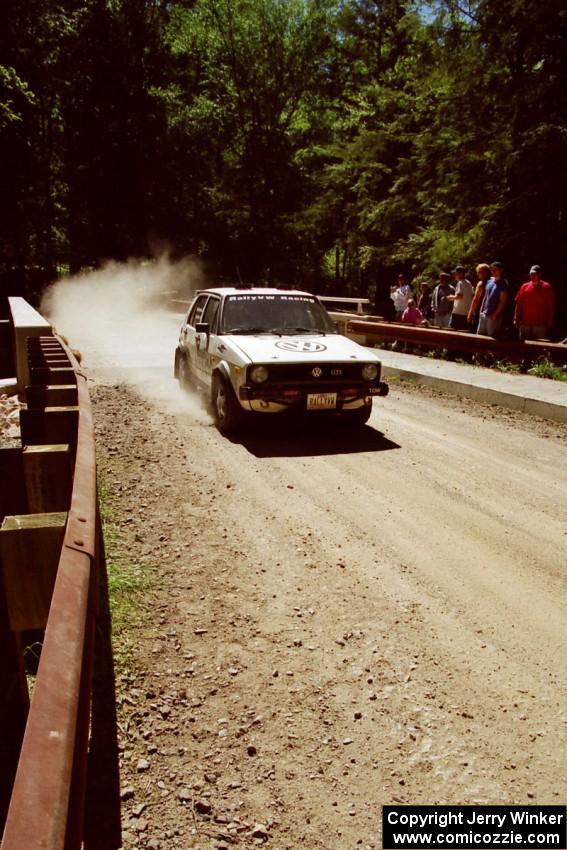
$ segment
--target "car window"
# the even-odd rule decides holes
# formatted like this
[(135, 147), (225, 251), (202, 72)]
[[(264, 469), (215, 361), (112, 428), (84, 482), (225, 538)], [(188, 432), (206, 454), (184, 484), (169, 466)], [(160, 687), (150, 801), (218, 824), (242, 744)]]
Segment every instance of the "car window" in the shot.
[(225, 300), (222, 324), (224, 333), (249, 333), (264, 332), (286, 333), (301, 332), (336, 333), (336, 329), (327, 313), (317, 300), (309, 296), (284, 294), (280, 295), (251, 293), (231, 296)]
[(213, 330), (213, 327), (218, 310), (220, 302), (218, 298), (211, 297), (208, 302), (201, 318), (200, 321), (208, 324), (210, 329)]
[(188, 319), (188, 324), (192, 326), (201, 321), (207, 300), (208, 300), (209, 296), (208, 294), (203, 294), (197, 298), (190, 312)]

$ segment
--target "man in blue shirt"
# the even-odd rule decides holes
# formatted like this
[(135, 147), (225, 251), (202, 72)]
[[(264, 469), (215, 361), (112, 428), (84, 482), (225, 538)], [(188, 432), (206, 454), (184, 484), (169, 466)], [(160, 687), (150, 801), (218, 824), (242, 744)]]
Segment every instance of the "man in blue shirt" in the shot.
[(492, 275), (486, 285), (484, 298), (481, 308), (477, 334), (481, 334), (496, 337), (501, 329), (503, 318), (503, 312), (507, 301), (509, 285), (503, 274), (503, 264), (495, 260), (490, 267)]

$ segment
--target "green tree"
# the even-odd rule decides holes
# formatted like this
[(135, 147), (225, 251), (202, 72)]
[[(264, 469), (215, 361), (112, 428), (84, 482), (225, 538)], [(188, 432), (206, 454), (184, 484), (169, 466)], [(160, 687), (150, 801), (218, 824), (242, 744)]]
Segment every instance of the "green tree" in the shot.
[(233, 276), (279, 278), (292, 276), (298, 247), (288, 223), (300, 208), (302, 196), (302, 175), (293, 155), (310, 129), (307, 117), (310, 100), (317, 91), (329, 42), (329, 4), (323, 0), (199, 0), (189, 9), (181, 5), (173, 6), (167, 35), (178, 70), (176, 82), (158, 93), (167, 105), (173, 143), (185, 146), (199, 190), (187, 186), (186, 207), (193, 210), (193, 221), (212, 255), (221, 259), (222, 271)]
[(65, 56), (66, 86), (61, 97), (65, 131), (64, 169), (68, 193), (66, 204), (70, 267), (74, 269), (110, 258), (121, 260), (146, 254), (155, 231), (155, 215), (159, 215), (159, 196), (156, 192), (166, 168), (167, 152), (161, 143), (166, 123), (150, 93), (151, 86), (160, 80), (158, 66), (161, 60), (160, 35), (166, 12), (153, 0), (116, 0), (112, 5), (102, 0), (90, 0), (85, 3), (76, 36)]
[(314, 176), (316, 191), (309, 213), (319, 224), (319, 229), (332, 238), (327, 253), (327, 269), (334, 286), (342, 290), (351, 287), (359, 291), (370, 291), (379, 283), (384, 295), (393, 266), (400, 261), (394, 247), (419, 225), (419, 216), (406, 163), (412, 156), (416, 131), (414, 103), (419, 54), (422, 49), (423, 28), (409, 4), (395, 0), (380, 3), (369, 0), (352, 1), (340, 4), (336, 21), (337, 31), (333, 61), (330, 68), (332, 89), (334, 93), (332, 137), (319, 153), (319, 167)]
[(0, 139), (0, 172), (3, 191), (0, 200), (0, 224), (4, 241), (3, 274), (12, 287), (27, 286), (27, 291), (32, 291), (53, 275), (60, 246), (63, 187), (61, 183), (61, 160), (62, 126), (59, 107), (61, 83), (58, 71), (67, 36), (74, 26), (76, 7), (71, 3), (66, 11), (55, 3), (41, 3), (34, 0), (24, 4), (7, 0), (0, 8), (0, 51), (4, 64), (0, 78), (2, 110), (2, 135)]

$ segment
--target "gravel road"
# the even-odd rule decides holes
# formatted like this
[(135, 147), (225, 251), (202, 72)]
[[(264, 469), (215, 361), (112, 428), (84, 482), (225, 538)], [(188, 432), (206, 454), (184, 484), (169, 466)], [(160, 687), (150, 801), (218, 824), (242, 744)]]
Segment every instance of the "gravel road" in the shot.
[(124, 556), (147, 571), (154, 583), (143, 598), (128, 671), (118, 679), (124, 848), (249, 848), (264, 844), (276, 850), (350, 850), (381, 847), (381, 804), (560, 803), (567, 797), (567, 653), (566, 558), (567, 452), (565, 427), (400, 386), (376, 405), (370, 424), (359, 432), (258, 429), (235, 441), (221, 437), (200, 405), (173, 386), (169, 368), (146, 371), (129, 387), (110, 358), (96, 363), (91, 373), (99, 465), (122, 536), (109, 544), (109, 560)]

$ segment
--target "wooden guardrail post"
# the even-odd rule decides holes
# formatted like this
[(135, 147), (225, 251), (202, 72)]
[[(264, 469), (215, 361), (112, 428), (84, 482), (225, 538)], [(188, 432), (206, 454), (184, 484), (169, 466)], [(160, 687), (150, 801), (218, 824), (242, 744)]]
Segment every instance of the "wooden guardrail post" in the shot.
[(0, 318), (0, 379), (7, 378), (14, 378), (16, 373), (12, 340), (12, 322), (8, 319)]
[(75, 383), (70, 384), (50, 385), (45, 385), (41, 384), (31, 385), (26, 388), (26, 401), (29, 408), (44, 408), (53, 407), (76, 406), (78, 401), (77, 394), (77, 388)]
[(78, 406), (69, 406), (65, 407), (23, 408), (20, 412), (20, 424), (22, 443), (26, 445), (38, 445), (64, 443), (70, 445), (74, 454), (77, 443), (77, 434), (79, 411)]
[(2, 564), (2, 577), (9, 625), (12, 631), (19, 632), (45, 628), (47, 621), (58, 564), (66, 526), (67, 516), (66, 512), (5, 516), (0, 529), (0, 557)]
[(71, 450), (69, 444), (52, 445), (26, 445), (22, 451), (22, 462), (27, 500), (27, 512), (32, 514), (65, 511), (69, 510), (72, 488), (72, 463)]
[(0, 450), (0, 480), (4, 483), (0, 490), (0, 524), (6, 515), (27, 513), (27, 498), (23, 470), (22, 447), (5, 447)]
[[(9, 623), (7, 606), (2, 583), (0, 583), (0, 692), (3, 696), (0, 700), (0, 835), (3, 828), (11, 795), (29, 708), (29, 697), (24, 666), (23, 652), (19, 634), (12, 631)], [(3, 564), (0, 556), (0, 570)]]
[(49, 336), (54, 333), (49, 322), (21, 297), (10, 297), (8, 301), (12, 317), (17, 385), (18, 393), (22, 391), (30, 382), (27, 348), (27, 342), (30, 337), (39, 336)]

